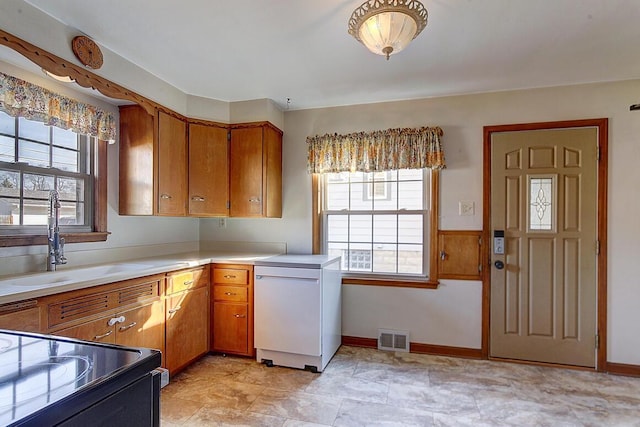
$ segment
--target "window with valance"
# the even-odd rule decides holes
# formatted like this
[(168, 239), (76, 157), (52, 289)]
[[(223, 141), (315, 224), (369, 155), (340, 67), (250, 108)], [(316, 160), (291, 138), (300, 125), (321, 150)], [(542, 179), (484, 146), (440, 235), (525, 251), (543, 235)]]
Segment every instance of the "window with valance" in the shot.
[(444, 132), (438, 127), (392, 129), (370, 132), (361, 132), (344, 135), (328, 134), (307, 138), (308, 153), (307, 160), (308, 173), (314, 174), (314, 190), (317, 209), (314, 213), (314, 251), (342, 256), (343, 283), (401, 286), (432, 287), (437, 283), (432, 255), (431, 244), (437, 230), (437, 216), (434, 211), (438, 195), (437, 171), (446, 166), (441, 141)]
[(49, 190), (58, 190), (61, 198), (61, 230), (68, 243), (106, 240), (106, 144), (97, 140), (115, 142), (116, 132), (116, 117), (111, 113), (89, 104), (80, 102), (28, 82), (0, 72), (0, 246), (20, 246), (46, 243), (47, 210)]

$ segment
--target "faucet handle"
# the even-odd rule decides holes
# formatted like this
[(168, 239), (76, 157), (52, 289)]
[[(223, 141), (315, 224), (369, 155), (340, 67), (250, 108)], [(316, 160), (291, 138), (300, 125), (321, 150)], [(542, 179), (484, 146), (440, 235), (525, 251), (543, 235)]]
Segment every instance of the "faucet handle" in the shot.
[(59, 246), (60, 250), (59, 261), (60, 264), (66, 264), (67, 260), (67, 259), (64, 255), (64, 251), (65, 239), (61, 237), (59, 239)]

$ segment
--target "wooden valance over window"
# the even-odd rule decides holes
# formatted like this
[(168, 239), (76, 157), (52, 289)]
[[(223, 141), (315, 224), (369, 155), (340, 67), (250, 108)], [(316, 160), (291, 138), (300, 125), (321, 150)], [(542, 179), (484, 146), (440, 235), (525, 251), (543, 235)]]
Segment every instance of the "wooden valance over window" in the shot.
[(328, 134), (307, 138), (308, 150), (308, 173), (353, 172), (357, 171), (370, 172), (403, 169), (421, 169), (425, 168), (440, 169), (445, 167), (444, 155), (441, 144), (442, 129), (438, 127), (424, 127), (420, 128), (401, 128), (370, 132), (361, 132), (344, 135)]
[(110, 113), (95, 107), (55, 93), (36, 85), (0, 72), (0, 110), (14, 117), (22, 117), (65, 129), (70, 129), (76, 133), (90, 135), (111, 143), (115, 142), (116, 134), (116, 118)]

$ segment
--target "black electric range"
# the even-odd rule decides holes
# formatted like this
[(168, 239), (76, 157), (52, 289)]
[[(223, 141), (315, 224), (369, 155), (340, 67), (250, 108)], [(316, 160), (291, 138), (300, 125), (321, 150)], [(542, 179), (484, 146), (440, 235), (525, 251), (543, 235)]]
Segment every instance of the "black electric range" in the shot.
[(88, 342), (52, 336), (0, 330), (0, 426), (86, 426), (90, 425), (147, 426), (159, 425), (159, 403), (160, 375), (153, 371), (161, 364), (161, 351)]

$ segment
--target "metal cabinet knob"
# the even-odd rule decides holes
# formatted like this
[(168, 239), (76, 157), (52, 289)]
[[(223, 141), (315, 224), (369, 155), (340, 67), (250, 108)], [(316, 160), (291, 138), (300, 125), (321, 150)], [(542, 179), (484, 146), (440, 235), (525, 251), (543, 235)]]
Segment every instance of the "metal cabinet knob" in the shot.
[(171, 195), (164, 193), (160, 195), (160, 198), (163, 199), (171, 199), (172, 197)]
[(246, 316), (247, 315), (239, 314), (234, 314), (234, 317), (237, 318), (245, 318)]

